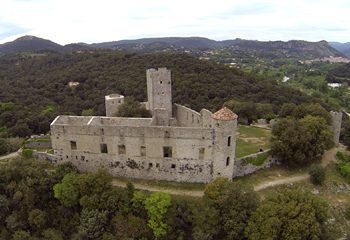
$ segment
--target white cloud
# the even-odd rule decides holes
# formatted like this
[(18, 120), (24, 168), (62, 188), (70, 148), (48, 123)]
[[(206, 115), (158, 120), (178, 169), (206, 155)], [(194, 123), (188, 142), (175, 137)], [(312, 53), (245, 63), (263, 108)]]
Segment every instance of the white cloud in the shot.
[[(145, 37), (180, 36), (202, 36), (220, 40), (221, 39), (241, 38), (265, 40), (277, 40), (302, 39), (314, 41), (323, 40), (350, 41), (350, 13), (350, 4), (345, 0), (300, 0), (288, 1), (268, 0), (264, 1), (252, 0), (202, 0), (198, 1), (184, 0), (171, 1), (167, 0), (80, 0), (1, 0), (0, 15), (0, 29), (2, 23), (7, 23), (22, 29), (29, 29), (24, 33), (53, 40), (62, 44), (74, 42), (96, 42)], [(4, 42), (17, 36), (3, 37), (0, 42)]]

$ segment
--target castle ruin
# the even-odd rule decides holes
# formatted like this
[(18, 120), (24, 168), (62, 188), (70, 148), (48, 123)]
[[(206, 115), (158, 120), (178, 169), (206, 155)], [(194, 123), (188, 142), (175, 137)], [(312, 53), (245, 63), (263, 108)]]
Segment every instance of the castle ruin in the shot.
[(236, 140), (237, 116), (227, 108), (223, 108), (214, 114), (203, 108), (200, 113), (181, 105), (172, 103), (171, 82), (171, 72), (165, 68), (146, 70), (148, 101), (142, 103), (152, 114), (152, 118), (133, 118), (115, 117), (118, 107), (124, 103), (124, 95), (113, 94), (105, 97), (106, 116), (58, 116), (51, 124), (51, 134), (52, 146), (57, 159), (57, 163), (71, 162), (82, 171), (95, 171), (101, 168), (107, 170), (111, 175), (120, 177), (150, 179), (186, 182), (209, 182), (218, 177), (234, 178), (235, 173), (234, 169)]
[(332, 129), (334, 133), (334, 141), (335, 145), (339, 145), (340, 136), (341, 130), (342, 120), (343, 114), (344, 113), (340, 112), (331, 111), (332, 121)]

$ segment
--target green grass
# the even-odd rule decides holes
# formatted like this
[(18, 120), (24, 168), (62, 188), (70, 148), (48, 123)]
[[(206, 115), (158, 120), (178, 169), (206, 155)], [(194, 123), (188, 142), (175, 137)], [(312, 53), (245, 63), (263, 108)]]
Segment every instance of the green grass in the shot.
[(29, 143), (36, 142), (49, 142), (52, 140), (49, 138), (37, 138), (33, 139), (29, 139), (24, 143), (28, 143), (27, 144)]
[(136, 184), (141, 184), (146, 186), (150, 186), (177, 190), (204, 190), (206, 184), (202, 183), (192, 183), (180, 182), (176, 182), (161, 180), (156, 180), (138, 179), (134, 179), (119, 177), (115, 177), (113, 178), (121, 182), (126, 182), (124, 183), (130, 182)]
[(270, 144), (269, 140), (271, 135), (271, 131), (268, 129), (266, 129), (250, 126), (239, 125), (236, 146), (236, 157), (238, 158), (259, 152), (259, 151), (261, 147), (264, 151), (265, 150), (270, 148)]
[(238, 131), (240, 135), (241, 134), (246, 135), (248, 137), (260, 137), (258, 138), (265, 137), (270, 137), (271, 134), (270, 133), (271, 131), (270, 130), (257, 127), (251, 126), (239, 125)]
[[(305, 174), (308, 173), (308, 169), (306, 168), (293, 169), (289, 169), (285, 167), (282, 165), (274, 165), (270, 168), (264, 169), (253, 174), (235, 178), (233, 179), (234, 183), (236, 181), (240, 182), (245, 185), (250, 185), (252, 186), (257, 185), (264, 182), (277, 180), (282, 178)], [(260, 191), (264, 193), (265, 190)]]
[(256, 157), (250, 157), (245, 159), (243, 163), (243, 165), (251, 164), (256, 166), (260, 166), (266, 161), (270, 154), (268, 153), (270, 152), (266, 152), (261, 154)]

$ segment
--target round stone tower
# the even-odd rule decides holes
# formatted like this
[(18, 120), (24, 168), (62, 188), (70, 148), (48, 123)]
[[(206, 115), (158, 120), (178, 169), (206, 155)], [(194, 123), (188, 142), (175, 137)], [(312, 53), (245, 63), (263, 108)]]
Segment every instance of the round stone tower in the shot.
[(236, 140), (237, 120), (238, 116), (226, 107), (225, 107), (212, 114), (212, 125), (214, 129), (215, 133), (214, 142), (214, 146), (213, 175), (213, 179), (220, 177), (226, 177), (232, 179), (234, 172), (234, 164), (235, 156)]
[(122, 95), (116, 94), (113, 94), (105, 96), (105, 100), (106, 116), (109, 117), (114, 117), (118, 110), (118, 107), (122, 104), (124, 103), (124, 96)]

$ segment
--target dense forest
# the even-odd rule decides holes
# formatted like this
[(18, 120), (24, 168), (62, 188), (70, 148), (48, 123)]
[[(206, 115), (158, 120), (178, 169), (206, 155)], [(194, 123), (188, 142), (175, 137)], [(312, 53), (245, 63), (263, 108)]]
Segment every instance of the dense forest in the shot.
[(350, 83), (350, 63), (348, 63), (340, 66), (330, 71), (327, 76), (327, 81), (329, 82), (342, 83), (346, 83), (348, 86)]
[(224, 239), (247, 239), (251, 240), (264, 239), (337, 239), (341, 236), (339, 227), (332, 221), (328, 205), (320, 198), (300, 189), (283, 189), (264, 199), (260, 199), (259, 195), (249, 187), (223, 178), (219, 178), (206, 186), (203, 198), (197, 198), (173, 196), (160, 192), (151, 193), (137, 190), (130, 184), (125, 188), (117, 188), (112, 186), (112, 178), (104, 172), (90, 173), (79, 173), (72, 165), (66, 164), (54, 166), (46, 162), (21, 158), (0, 164), (0, 239), (27, 240), (57, 240), (70, 239), (74, 240), (101, 239), (105, 240), (162, 239), (176, 240), (183, 239), (205, 240)]
[[(128, 96), (132, 96), (141, 101), (146, 100), (146, 83), (145, 70), (149, 68), (166, 67), (172, 71), (173, 93), (173, 102), (186, 105), (197, 110), (204, 108), (214, 111), (220, 108), (225, 101), (234, 100), (270, 104), (276, 114), (282, 104), (290, 102), (297, 104), (307, 102), (317, 102), (322, 101), (285, 86), (278, 85), (275, 81), (244, 73), (238, 69), (226, 66), (209, 61), (203, 61), (186, 54), (159, 53), (155, 54), (131, 54), (108, 50), (90, 51), (62, 54), (52, 52), (40, 53), (26, 53), (11, 55), (0, 56), (0, 134), (4, 137), (8, 135), (26, 136), (35, 133), (46, 133), (49, 129), (49, 123), (59, 114), (67, 114), (82, 115), (83, 111), (99, 115), (104, 115), (104, 96), (111, 93), (118, 93)], [(69, 85), (70, 82), (78, 82), (77, 86)]]

